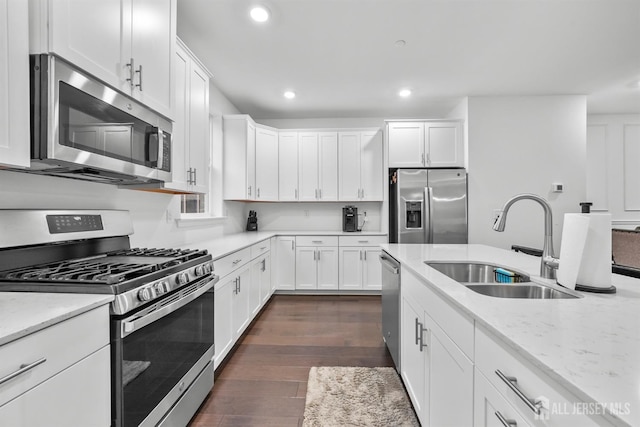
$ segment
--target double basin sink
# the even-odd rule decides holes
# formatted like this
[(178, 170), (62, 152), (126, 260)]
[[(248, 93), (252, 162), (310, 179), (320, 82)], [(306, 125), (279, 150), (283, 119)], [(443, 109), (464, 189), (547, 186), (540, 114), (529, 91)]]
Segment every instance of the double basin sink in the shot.
[(425, 261), (425, 264), (433, 268), (477, 293), (492, 297), (505, 298), (546, 299), (563, 299), (578, 298), (581, 296), (573, 291), (557, 286), (543, 285), (531, 281), (529, 276), (509, 268), (490, 264), (470, 262)]

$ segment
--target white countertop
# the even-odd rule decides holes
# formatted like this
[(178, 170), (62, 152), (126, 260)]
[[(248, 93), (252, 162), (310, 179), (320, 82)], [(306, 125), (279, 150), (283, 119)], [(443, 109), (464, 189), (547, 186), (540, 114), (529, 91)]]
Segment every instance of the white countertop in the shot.
[(113, 295), (97, 294), (75, 294), (24, 292), (0, 292), (0, 345), (2, 345), (95, 308), (102, 305), (107, 304), (113, 300)]
[(329, 236), (386, 236), (386, 233), (380, 232), (353, 232), (331, 231), (257, 231), (255, 232), (245, 232), (223, 236), (212, 240), (206, 240), (194, 242), (182, 246), (182, 248), (205, 249), (211, 254), (214, 260), (222, 257), (239, 250), (243, 249), (263, 240), (276, 236), (308, 235)]
[(548, 300), (514, 299), (489, 297), (474, 292), (424, 264), (425, 260), (452, 260), (489, 262), (527, 272), (533, 281), (544, 283), (550, 281), (539, 276), (540, 258), (482, 245), (408, 245), (388, 244), (381, 247), (408, 268), (423, 278), (434, 290), (472, 317), (518, 353), (585, 402), (607, 405), (630, 405), (630, 414), (620, 413), (618, 417), (622, 423), (632, 426), (640, 426), (640, 280), (615, 274), (612, 279), (618, 293), (609, 295), (580, 292), (585, 298)]

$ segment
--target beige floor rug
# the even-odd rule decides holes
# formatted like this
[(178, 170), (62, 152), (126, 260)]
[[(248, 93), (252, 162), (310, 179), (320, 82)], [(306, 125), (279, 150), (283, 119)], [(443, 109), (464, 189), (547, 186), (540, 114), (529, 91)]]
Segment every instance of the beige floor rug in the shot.
[(398, 375), (394, 369), (389, 367), (372, 368), (356, 367), (312, 367), (309, 374), (303, 425), (305, 427), (369, 426), (420, 426)]

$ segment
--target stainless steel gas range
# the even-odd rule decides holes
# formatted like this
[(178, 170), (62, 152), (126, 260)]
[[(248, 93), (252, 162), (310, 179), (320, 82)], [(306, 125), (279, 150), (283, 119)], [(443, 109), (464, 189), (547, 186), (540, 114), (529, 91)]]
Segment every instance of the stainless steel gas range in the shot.
[(213, 386), (214, 302), (213, 288), (218, 279), (213, 273), (212, 259), (206, 250), (130, 248), (129, 236), (134, 232), (128, 211), (106, 210), (47, 211), (43, 210), (0, 210), (0, 291), (12, 291), (113, 294), (115, 298), (110, 308), (112, 409), (112, 426), (186, 425)]

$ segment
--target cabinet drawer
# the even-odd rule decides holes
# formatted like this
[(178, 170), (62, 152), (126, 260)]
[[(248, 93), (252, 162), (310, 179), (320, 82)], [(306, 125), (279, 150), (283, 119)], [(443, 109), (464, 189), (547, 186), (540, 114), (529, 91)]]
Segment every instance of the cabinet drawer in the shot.
[[(482, 328), (476, 328), (476, 366), (488, 380), (494, 386), (510, 405), (514, 407), (531, 426), (574, 426), (579, 427), (612, 425), (598, 415), (589, 416), (585, 415), (586, 404), (581, 402), (572, 394), (527, 361), (516, 355), (503, 343), (494, 338)], [(540, 415), (536, 415), (523, 399), (507, 384), (507, 380), (500, 377), (497, 371), (501, 372), (504, 376), (517, 379), (514, 385), (528, 398), (534, 402), (540, 399), (547, 402)]]
[(339, 236), (339, 246), (376, 246), (387, 243), (387, 236), (379, 236), (361, 235), (357, 236)]
[(528, 427), (529, 425), (523, 418), (489, 382), (483, 374), (476, 369), (475, 371), (474, 400), (474, 426), (479, 427), (484, 427), (500, 425), (500, 416), (506, 421), (514, 421), (516, 427)]
[(338, 236), (296, 236), (296, 246), (338, 246)]
[(234, 252), (224, 257), (214, 260), (214, 273), (221, 278), (229, 274), (238, 268), (250, 261), (251, 257), (251, 248), (247, 246), (247, 248)]
[(251, 259), (253, 259), (269, 251), (270, 251), (270, 239), (267, 239), (262, 241), (251, 246)]
[(425, 283), (414, 275), (411, 271), (403, 267), (401, 270), (401, 294), (405, 297), (411, 298), (417, 301), (442, 329), (463, 352), (469, 359), (474, 360), (474, 321), (466, 315), (459, 311), (442, 298)]
[(0, 347), (0, 381), (19, 370), (25, 365), (33, 364), (45, 359), (41, 363), (17, 376), (4, 382), (0, 383), (0, 406), (39, 384), (101, 348), (109, 344), (109, 315), (108, 304), (100, 307), (14, 341)]

